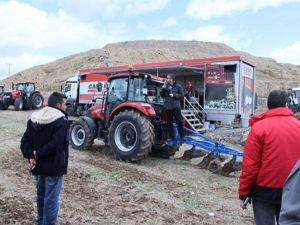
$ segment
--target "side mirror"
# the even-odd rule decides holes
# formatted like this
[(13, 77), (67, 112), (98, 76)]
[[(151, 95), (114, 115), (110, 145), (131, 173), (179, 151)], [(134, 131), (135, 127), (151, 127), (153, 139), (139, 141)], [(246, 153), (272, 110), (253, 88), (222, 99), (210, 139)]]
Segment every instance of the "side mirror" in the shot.
[(61, 93), (63, 93), (63, 88), (64, 84), (61, 84), (60, 91), (61, 89)]
[(14, 83), (12, 81), (12, 90), (14, 90)]

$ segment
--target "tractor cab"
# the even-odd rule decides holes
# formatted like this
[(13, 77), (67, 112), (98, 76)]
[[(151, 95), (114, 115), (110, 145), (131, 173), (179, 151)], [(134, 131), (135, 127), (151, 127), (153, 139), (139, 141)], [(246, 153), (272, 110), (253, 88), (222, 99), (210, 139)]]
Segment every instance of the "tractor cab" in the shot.
[(33, 91), (34, 92), (36, 89), (35, 82), (26, 82), (22, 83), (17, 83), (16, 86), (16, 91), (23, 91), (25, 93), (27, 97), (30, 97)]
[(142, 73), (125, 73), (112, 76), (109, 79), (109, 85), (107, 94), (106, 109), (106, 120), (108, 120), (112, 113), (120, 104), (129, 103), (135, 105), (138, 107), (143, 103), (147, 103), (151, 105), (155, 108), (162, 110), (163, 100), (160, 96), (160, 92), (165, 79), (148, 74)]

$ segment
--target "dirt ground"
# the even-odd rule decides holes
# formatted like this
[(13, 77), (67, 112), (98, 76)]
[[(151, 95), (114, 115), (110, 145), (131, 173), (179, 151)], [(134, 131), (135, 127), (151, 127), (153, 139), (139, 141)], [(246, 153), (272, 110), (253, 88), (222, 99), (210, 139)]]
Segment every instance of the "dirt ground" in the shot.
[[(149, 157), (139, 164), (133, 164), (116, 161), (109, 150), (102, 146), (101, 142), (97, 142), (90, 151), (77, 151), (70, 148), (70, 163), (68, 173), (65, 177), (61, 198), (61, 207), (59, 213), (58, 224), (120, 224), (124, 225), (143, 224), (199, 224), (214, 225), (219, 224), (242, 225), (254, 224), (251, 206), (246, 210), (240, 209), (237, 191), (239, 172), (234, 173), (230, 178), (213, 174), (206, 170), (197, 168), (184, 161), (153, 158)], [(33, 111), (17, 112), (10, 109), (6, 111), (0, 111), (0, 172), (0, 224), (30, 224), (34, 224), (36, 214), (35, 199), (35, 183), (27, 168), (27, 162), (23, 159), (19, 149), (20, 139), (23, 133), (28, 119)]]

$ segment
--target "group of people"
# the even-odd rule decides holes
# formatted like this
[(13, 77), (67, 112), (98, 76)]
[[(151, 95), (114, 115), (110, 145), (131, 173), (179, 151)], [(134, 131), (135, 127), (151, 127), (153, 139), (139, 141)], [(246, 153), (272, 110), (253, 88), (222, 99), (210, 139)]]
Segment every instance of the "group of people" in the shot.
[[(300, 224), (300, 169), (300, 123), (288, 107), (290, 97), (286, 91), (276, 90), (270, 93), (268, 97), (268, 111), (262, 114), (254, 116), (250, 119), (251, 130), (245, 145), (242, 171), (239, 181), (239, 190), (240, 206), (245, 210), (247, 203), (252, 202), (255, 221), (257, 225), (272, 225), (276, 223), (281, 225)], [(67, 174), (68, 160), (68, 143), (69, 125), (67, 116), (65, 112), (66, 106), (66, 96), (57, 92), (53, 92), (48, 99), (48, 106), (39, 111), (33, 113), (27, 124), (26, 130), (21, 140), (21, 150), (29, 165), (30, 169), (36, 180), (37, 200), (37, 224), (56, 224), (59, 207), (59, 197), (63, 182), (63, 175)], [(180, 137), (184, 138), (185, 133), (183, 128), (180, 103), (183, 93), (182, 87), (176, 83), (174, 74), (168, 74), (166, 83), (162, 87), (161, 95), (164, 99), (164, 104), (167, 114), (167, 122), (169, 138), (174, 138), (173, 125), (173, 119), (177, 123)]]

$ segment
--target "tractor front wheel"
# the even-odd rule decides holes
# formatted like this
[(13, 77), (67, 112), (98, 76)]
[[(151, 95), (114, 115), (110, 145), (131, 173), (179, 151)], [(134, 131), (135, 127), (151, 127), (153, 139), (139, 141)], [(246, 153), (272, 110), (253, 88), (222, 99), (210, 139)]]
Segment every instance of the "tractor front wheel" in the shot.
[(39, 93), (34, 93), (31, 97), (31, 104), (33, 109), (38, 109), (42, 107), (43, 105), (44, 100), (43, 96)]
[(70, 138), (71, 146), (75, 149), (79, 150), (83, 150), (92, 146), (94, 140), (91, 129), (90, 128), (86, 122), (86, 121), (80, 119), (72, 123), (70, 130)]
[(2, 103), (1, 101), (0, 106), (0, 110), (7, 110), (9, 106), (9, 105), (4, 102)]
[(15, 99), (14, 106), (14, 107), (16, 111), (20, 111), (23, 110), (24, 106), (23, 99), (22, 97), (18, 97)]
[(154, 142), (154, 136), (153, 127), (151, 123), (147, 117), (140, 113), (132, 110), (125, 110), (124, 112), (120, 112), (113, 120), (109, 129), (109, 133), (108, 140), (111, 148), (116, 158), (120, 160), (129, 161), (136, 161), (140, 160), (148, 155), (151, 151), (152, 146)]

